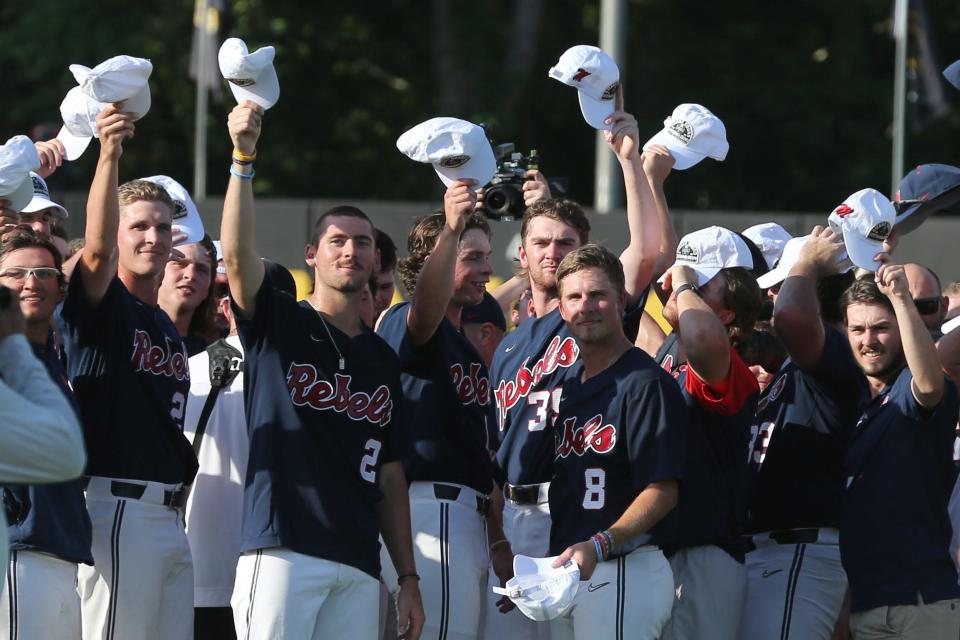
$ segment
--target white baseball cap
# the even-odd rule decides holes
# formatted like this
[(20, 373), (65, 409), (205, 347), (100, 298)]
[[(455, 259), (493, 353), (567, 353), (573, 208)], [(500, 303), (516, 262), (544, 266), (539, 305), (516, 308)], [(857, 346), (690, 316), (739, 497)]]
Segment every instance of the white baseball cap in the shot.
[(173, 202), (175, 207), (172, 218), (173, 235), (186, 234), (186, 238), (176, 243), (175, 246), (181, 246), (187, 244), (198, 242), (203, 239), (205, 232), (202, 220), (195, 204), (188, 192), (179, 182), (165, 175), (157, 175), (141, 179), (159, 185), (165, 189)]
[(57, 137), (64, 144), (67, 160), (71, 161), (80, 157), (93, 137), (98, 135), (95, 123), (96, 117), (106, 104), (124, 102), (123, 110), (136, 114), (135, 120), (144, 117), (151, 107), (151, 95), (148, 81), (153, 68), (150, 60), (122, 55), (107, 59), (92, 69), (76, 63), (68, 67), (79, 84), (68, 92), (61, 104), (60, 109), (64, 124)]
[(753, 241), (763, 254), (769, 269), (773, 269), (780, 258), (788, 241), (792, 239), (792, 235), (779, 224), (772, 222), (768, 222), (749, 227), (742, 232), (744, 236)]
[(23, 213), (31, 213), (50, 208), (61, 218), (64, 219), (68, 217), (68, 211), (61, 205), (50, 200), (49, 190), (45, 180), (37, 174), (31, 171), (29, 174), (32, 182), (33, 196), (29, 203), (20, 211)]
[(514, 577), (507, 582), (504, 588), (492, 587), (495, 593), (509, 597), (525, 616), (536, 621), (543, 621), (552, 619), (564, 614), (572, 605), (579, 588), (580, 572), (578, 565), (572, 559), (556, 569), (551, 565), (558, 557), (534, 558), (518, 554), (514, 558)]
[(0, 146), (0, 197), (9, 200), (11, 207), (14, 211), (19, 212), (30, 202), (33, 195), (33, 186), (30, 176), (30, 172), (40, 167), (40, 159), (33, 142), (25, 136), (19, 135), (9, 139), (4, 145)]
[(718, 161), (724, 161), (729, 150), (724, 123), (705, 107), (697, 104), (680, 104), (664, 122), (664, 128), (650, 139), (642, 148), (647, 151), (653, 145), (659, 144), (666, 146), (675, 160), (674, 169), (683, 170), (692, 167), (708, 156)]
[(548, 77), (558, 80), (577, 89), (581, 111), (587, 123), (596, 129), (607, 130), (613, 125), (603, 123), (615, 110), (615, 99), (621, 71), (611, 57), (598, 47), (586, 45), (578, 45), (570, 48), (562, 54), (558, 61), (548, 72)]
[[(686, 235), (679, 241), (674, 266), (681, 265), (691, 267), (697, 274), (698, 279), (697, 286), (703, 286), (724, 268), (742, 267), (749, 270), (754, 268), (752, 255), (745, 241), (731, 230), (716, 225)], [(666, 273), (658, 282), (663, 283)]]
[(896, 210), (888, 198), (875, 189), (869, 188), (858, 191), (850, 196), (829, 215), (828, 223), (835, 232), (842, 233), (847, 254), (855, 266), (871, 271), (876, 271), (881, 263), (875, 260), (874, 256), (883, 251), (883, 243), (889, 235), (896, 221)]
[(448, 186), (459, 179), (472, 179), (477, 182), (472, 188), (476, 189), (488, 184), (496, 171), (496, 161), (484, 128), (467, 121), (448, 117), (437, 117), (421, 123), (402, 134), (396, 142), (397, 148), (408, 157), (418, 162), (431, 163), (443, 183)]
[[(757, 284), (762, 289), (767, 289), (780, 283), (787, 278), (794, 265), (798, 262), (803, 248), (810, 237), (810, 234), (800, 237), (792, 238), (787, 242), (780, 258), (775, 268), (757, 278)], [(844, 273), (854, 267), (846, 255), (840, 255), (834, 273)]]
[(221, 73), (228, 82), (231, 90), (238, 104), (245, 100), (251, 100), (266, 110), (275, 105), (279, 98), (280, 91), (278, 78), (273, 63), (275, 56), (275, 48), (267, 45), (250, 54), (244, 41), (238, 38), (229, 38), (223, 42), (218, 54), (218, 61)]

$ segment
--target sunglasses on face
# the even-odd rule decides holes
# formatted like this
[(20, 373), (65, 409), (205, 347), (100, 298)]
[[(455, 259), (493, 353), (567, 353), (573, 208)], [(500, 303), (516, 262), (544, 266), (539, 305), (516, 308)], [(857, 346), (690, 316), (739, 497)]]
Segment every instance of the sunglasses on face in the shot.
[(40, 267), (36, 268), (18, 267), (9, 267), (0, 273), (0, 277), (9, 278), (16, 281), (22, 281), (26, 280), (28, 276), (33, 275), (38, 281), (49, 281), (57, 279), (61, 273), (58, 269), (51, 267)]
[(928, 315), (936, 313), (939, 311), (941, 303), (941, 297), (929, 297), (925, 298), (914, 299), (914, 303), (921, 315)]

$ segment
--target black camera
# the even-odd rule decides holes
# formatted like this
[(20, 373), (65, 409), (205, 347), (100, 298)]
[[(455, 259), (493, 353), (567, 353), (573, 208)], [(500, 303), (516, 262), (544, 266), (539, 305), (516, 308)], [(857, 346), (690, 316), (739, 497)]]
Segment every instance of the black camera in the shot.
[(497, 169), (489, 184), (485, 186), (483, 196), (483, 210), (490, 219), (509, 221), (521, 217), (525, 209), (522, 186), (526, 179), (525, 175), (527, 170), (539, 170), (539, 158), (537, 150), (531, 150), (527, 156), (516, 152), (514, 143), (507, 143), (494, 146), (494, 151), (497, 161)]

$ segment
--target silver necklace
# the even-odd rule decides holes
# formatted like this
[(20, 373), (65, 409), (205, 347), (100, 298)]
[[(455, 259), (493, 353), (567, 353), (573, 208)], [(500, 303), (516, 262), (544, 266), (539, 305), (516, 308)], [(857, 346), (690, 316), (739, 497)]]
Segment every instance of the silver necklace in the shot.
[(345, 360), (343, 355), (336, 343), (322, 313), (310, 302), (311, 306), (317, 314), (325, 330), (329, 340), (338, 357), (338, 370), (343, 371), (345, 368)]

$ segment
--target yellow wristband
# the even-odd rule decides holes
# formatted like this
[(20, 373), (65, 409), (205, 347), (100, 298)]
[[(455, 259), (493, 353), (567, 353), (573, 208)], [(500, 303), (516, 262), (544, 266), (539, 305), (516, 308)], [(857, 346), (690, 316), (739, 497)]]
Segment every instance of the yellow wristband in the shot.
[(252, 155), (247, 155), (242, 153), (238, 149), (234, 148), (233, 153), (233, 157), (238, 160), (245, 162), (251, 162), (257, 158), (257, 153), (255, 149)]

